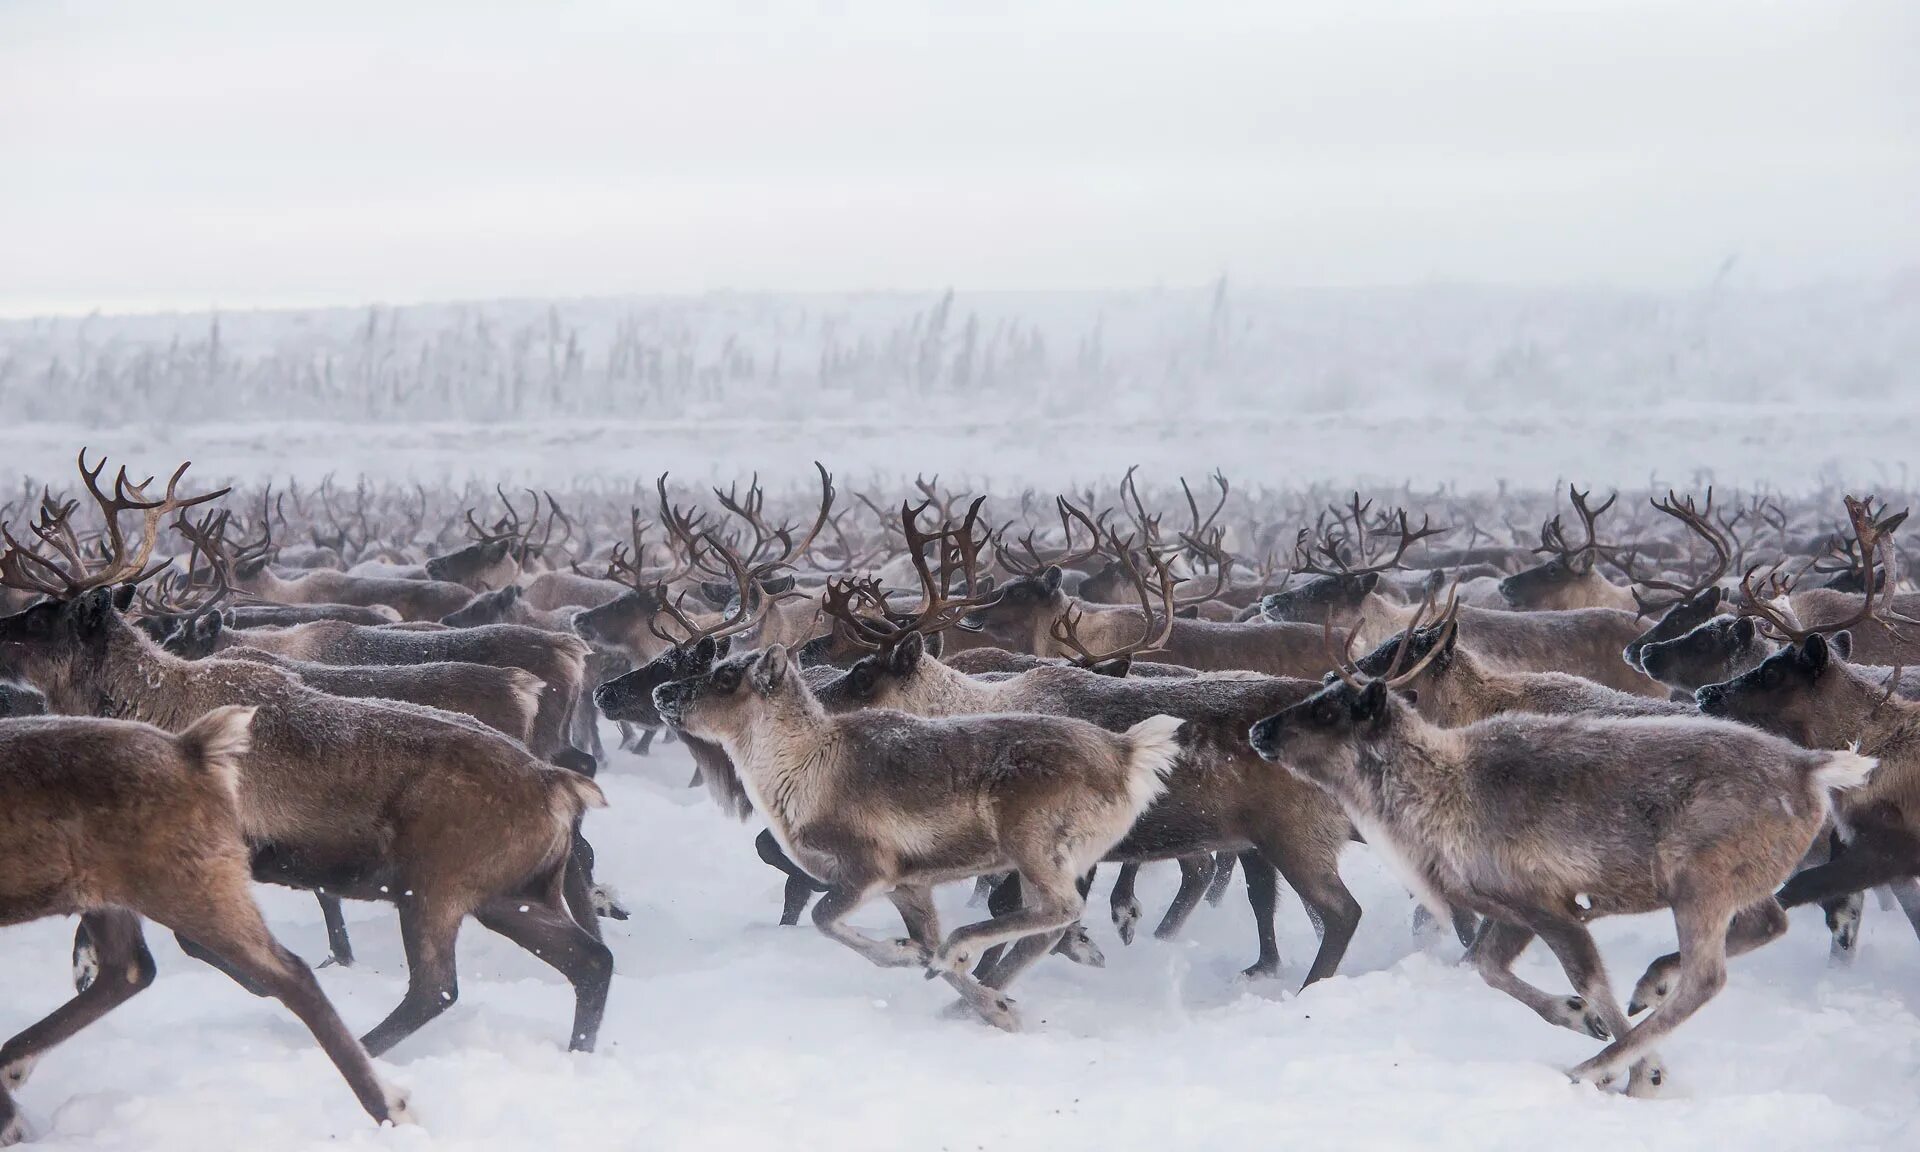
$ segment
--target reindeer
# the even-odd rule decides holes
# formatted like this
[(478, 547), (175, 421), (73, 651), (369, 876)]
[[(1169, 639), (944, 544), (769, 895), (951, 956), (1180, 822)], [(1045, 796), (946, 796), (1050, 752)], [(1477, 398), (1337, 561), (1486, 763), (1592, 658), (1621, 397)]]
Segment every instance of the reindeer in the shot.
[[(82, 473), (104, 516), (103, 562), (89, 565), (69, 521), (73, 506), (44, 505), (31, 533), (52, 555), (22, 545), (1, 529), (0, 584), (46, 597), (32, 608), (0, 620), (0, 663), (42, 691), (54, 713), (138, 720), (180, 730), (211, 709), (234, 704), (258, 709), (239, 787), (239, 825), (254, 854), (255, 878), (350, 898), (391, 901), (398, 906), (409, 959), (410, 987), (400, 1006), (362, 1040), (378, 1056), (451, 1005), (457, 994), (453, 948), (461, 923), (469, 913), (559, 969), (576, 988), (573, 1048), (592, 1049), (611, 979), (611, 954), (568, 908), (587, 903), (583, 876), (569, 876), (573, 842), (584, 811), (605, 801), (591, 780), (537, 761), (520, 745), (467, 719), (411, 705), (340, 698), (306, 687), (284, 670), (231, 660), (185, 661), (164, 652), (119, 614), (108, 589), (144, 578), (162, 519), (220, 494), (189, 499), (176, 494), (184, 464), (157, 501), (121, 473), (109, 498), (82, 459)], [(118, 524), (124, 511), (145, 517), (141, 542), (130, 548)], [(183, 938), (188, 951), (217, 963), (216, 958)]]
[[(905, 536), (923, 585), (921, 612), (903, 623), (849, 616), (843, 623), (867, 637), (875, 652), (815, 693), (830, 715), (873, 707), (933, 718), (1009, 713), (1075, 716), (1116, 732), (1157, 714), (1176, 715), (1188, 723), (1166, 792), (1105, 858), (1128, 865), (1173, 858), (1182, 860), (1182, 887), (1156, 934), (1167, 939), (1177, 934), (1211, 881), (1214, 853), (1241, 854), (1260, 943), (1260, 958), (1244, 973), (1251, 978), (1278, 975), (1278, 948), (1273, 932), (1276, 869), (1300, 895), (1323, 938), (1305, 983), (1334, 974), (1357, 925), (1361, 909), (1340, 878), (1337, 859), (1352, 830), (1335, 805), (1311, 786), (1268, 772), (1249, 755), (1243, 732), (1256, 720), (1313, 692), (1313, 681), (1257, 676), (1132, 679), (1098, 673), (1162, 642), (1171, 623), (1172, 582), (1164, 561), (1155, 561), (1161, 592), (1157, 612), (1149, 599), (1148, 583), (1127, 548), (1116, 549), (1144, 606), (1159, 619), (1155, 634), (1135, 638), (1123, 648), (1088, 650), (1074, 635), (1071, 619), (1058, 629), (1065, 645), (1079, 650), (1078, 667), (1045, 666), (992, 682), (980, 681), (923, 656), (923, 634), (949, 628), (973, 608), (972, 602), (950, 598), (954, 570), (973, 572), (967, 521), (956, 531), (929, 537), (916, 530), (915, 510), (903, 509)], [(1117, 883), (1111, 900), (1113, 920), (1128, 943), (1140, 912), (1129, 883)], [(943, 555), (939, 576), (931, 574), (923, 553), (936, 540)]]
[(1550, 558), (1501, 581), (1499, 591), (1512, 608), (1524, 611), (1590, 608), (1636, 609), (1640, 606), (1631, 589), (1614, 584), (1599, 572), (1596, 562), (1609, 551), (1599, 542), (1595, 521), (1616, 503), (1617, 492), (1595, 509), (1587, 504), (1589, 494), (1569, 486), (1568, 492), (1574, 511), (1583, 524), (1585, 539), (1577, 548), (1567, 541), (1561, 516), (1555, 515), (1540, 528), (1541, 546), (1534, 551)]
[[(1076, 880), (1111, 848), (1161, 792), (1177, 748), (1178, 719), (1154, 716), (1119, 736), (1077, 719), (1034, 716), (1002, 716), (934, 721), (874, 710), (829, 717), (779, 644), (760, 651), (719, 661), (706, 676), (668, 683), (654, 691), (655, 707), (672, 726), (725, 747), (742, 784), (789, 857), (831, 886), (814, 910), (815, 926), (882, 967), (921, 966), (949, 983), (982, 1018), (1009, 1031), (1020, 1025), (1004, 989), (1078, 917), (1085, 902)], [(939, 883), (1007, 870), (1019, 871), (1030, 903), (1017, 912), (960, 928), (941, 942), (930, 889)], [(884, 891), (907, 922), (907, 940), (873, 940), (844, 924), (848, 914)], [(984, 982), (965, 972), (977, 952), (1019, 940)]]
[[(1724, 986), (1727, 958), (1756, 948), (1785, 930), (1785, 916), (1771, 894), (1797, 863), (1828, 818), (1830, 792), (1862, 785), (1875, 763), (1855, 753), (1808, 752), (1775, 737), (1713, 719), (1678, 717), (1603, 719), (1510, 713), (1452, 730), (1433, 725), (1394, 691), (1425, 670), (1419, 662), (1401, 670), (1412, 645), (1405, 643), (1383, 678), (1369, 678), (1335, 660), (1336, 682), (1254, 726), (1248, 736), (1258, 755), (1329, 791), (1374, 848), (1397, 868), (1436, 917), (1462, 907), (1489, 919), (1469, 952), (1483, 978), (1551, 1022), (1611, 1042), (1570, 1072), (1575, 1080), (1605, 1085), (1628, 1071), (1628, 1094), (1652, 1095), (1666, 1079), (1654, 1045)], [(1655, 961), (1637, 985), (1628, 1010), (1653, 1012), (1635, 1026), (1617, 1004), (1586, 922), (1599, 916), (1673, 909), (1681, 951)], [(1553, 996), (1514, 977), (1510, 965), (1536, 934), (1548, 942), (1575, 987), (1574, 997)], [(1422, 659), (1432, 661), (1444, 647), (1436, 643)]]
[(1471, 650), (1458, 645), (1459, 631), (1452, 615), (1392, 637), (1353, 664), (1362, 674), (1378, 678), (1397, 661), (1414, 661), (1421, 672), (1403, 680), (1419, 714), (1440, 727), (1461, 727), (1500, 714), (1514, 712), (1606, 718), (1696, 715), (1694, 705), (1622, 692), (1566, 673), (1512, 671), (1491, 665)]
[(154, 920), (187, 937), (261, 992), (280, 1001), (306, 1025), (375, 1122), (411, 1123), (408, 1097), (383, 1082), (306, 967), (271, 935), (250, 891), (248, 851), (242, 836), (239, 794), (254, 708), (215, 707), (174, 735), (130, 721), (60, 718), (0, 722), (0, 924), (13, 925), (48, 916), (80, 914), (111, 977), (97, 980), (66, 1005), (0, 1046), (0, 1147), (20, 1142), (24, 1134), (12, 1097), (46, 1053), (151, 985), (157, 969), (143, 939), (140, 916)]

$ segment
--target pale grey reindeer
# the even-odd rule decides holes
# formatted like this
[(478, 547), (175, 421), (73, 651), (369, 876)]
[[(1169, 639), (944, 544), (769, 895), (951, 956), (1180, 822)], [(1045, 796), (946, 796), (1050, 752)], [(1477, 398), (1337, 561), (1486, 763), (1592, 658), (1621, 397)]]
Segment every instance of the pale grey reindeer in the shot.
[[(948, 982), (983, 1019), (1011, 1031), (1020, 1025), (1005, 987), (1079, 917), (1085, 904), (1076, 881), (1117, 843), (1163, 790), (1177, 747), (1178, 718), (1155, 716), (1120, 734), (1064, 717), (1000, 716), (932, 721), (877, 709), (829, 717), (781, 644), (718, 662), (707, 673), (656, 687), (654, 705), (669, 725), (721, 746), (788, 857), (831, 887), (812, 912), (817, 928), (882, 967), (922, 966)], [(1017, 912), (958, 928), (942, 942), (931, 889), (938, 884), (1006, 870), (1021, 874), (1028, 902)], [(851, 912), (885, 893), (907, 924), (908, 939), (876, 941), (845, 924)], [(984, 984), (966, 972), (973, 959), (987, 949), (1018, 940)]]
[[(1773, 895), (1828, 820), (1831, 792), (1864, 784), (1875, 762), (1852, 752), (1811, 752), (1757, 731), (1703, 717), (1604, 719), (1507, 714), (1454, 730), (1433, 725), (1393, 690), (1417, 669), (1371, 680), (1336, 663), (1341, 678), (1314, 696), (1256, 724), (1248, 735), (1257, 753), (1330, 791), (1364, 835), (1438, 917), (1461, 907), (1489, 918), (1469, 954), (1485, 980), (1556, 1024), (1612, 1042), (1569, 1072), (1576, 1080), (1605, 1085), (1627, 1071), (1629, 1095), (1652, 1095), (1666, 1078), (1654, 1045), (1714, 996), (1725, 983), (1727, 957), (1755, 949), (1785, 931), (1785, 915)], [(1672, 909), (1679, 932), (1679, 953), (1656, 961), (1636, 986), (1632, 1003), (1653, 1013), (1634, 1026), (1618, 1004), (1586, 922), (1601, 916)], [(1518, 979), (1510, 966), (1536, 934), (1555, 952), (1578, 995), (1553, 996)]]

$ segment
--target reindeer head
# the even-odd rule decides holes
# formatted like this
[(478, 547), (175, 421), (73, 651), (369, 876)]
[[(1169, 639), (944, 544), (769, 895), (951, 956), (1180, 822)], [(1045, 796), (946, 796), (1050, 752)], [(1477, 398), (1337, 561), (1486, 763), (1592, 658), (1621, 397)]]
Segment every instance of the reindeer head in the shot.
[(1652, 678), (1672, 688), (1688, 692), (1728, 680), (1758, 665), (1778, 647), (1762, 634), (1753, 618), (1745, 616), (1718, 616), (1710, 619), (1679, 636), (1646, 644), (1640, 650), (1640, 668)]
[(1607, 582), (1594, 565), (1603, 552), (1595, 530), (1595, 520), (1615, 503), (1617, 496), (1610, 496), (1598, 509), (1587, 506), (1587, 494), (1568, 488), (1574, 508), (1584, 527), (1585, 541), (1576, 547), (1567, 541), (1561, 519), (1557, 515), (1541, 527), (1541, 546), (1534, 551), (1550, 557), (1539, 564), (1508, 577), (1499, 586), (1501, 594), (1516, 610), (1553, 610), (1593, 606), (1596, 586)]
[(703, 637), (693, 643), (672, 646), (644, 666), (604, 683), (594, 693), (594, 702), (606, 718), (656, 728), (666, 725), (654, 703), (654, 690), (670, 682), (703, 676), (711, 671), (716, 661), (726, 656), (730, 646), (729, 638)]
[(1373, 593), (1380, 579), (1380, 572), (1369, 571), (1358, 573), (1342, 573), (1312, 577), (1296, 587), (1267, 595), (1260, 602), (1261, 614), (1270, 620), (1316, 624), (1332, 621), (1335, 627), (1349, 628), (1357, 621), (1367, 596)]
[(717, 742), (743, 738), (765, 713), (786, 704), (812, 701), (799, 670), (784, 646), (778, 645), (718, 661), (705, 673), (669, 682), (653, 689), (653, 704), (663, 723), (699, 738)]
[[(1338, 679), (1306, 699), (1252, 726), (1249, 741), (1262, 760), (1281, 763), (1304, 779), (1341, 794), (1355, 785), (1363, 765), (1380, 761), (1376, 748), (1390, 738), (1396, 725), (1411, 713), (1411, 703), (1393, 690), (1403, 688), (1452, 647), (1458, 603), (1456, 594), (1438, 617), (1430, 617), (1434, 599), (1430, 594), (1401, 634), (1381, 676), (1372, 677), (1353, 664), (1349, 653), (1335, 651), (1330, 623), (1323, 623), (1324, 639)], [(1425, 652), (1409, 664), (1422, 621), (1433, 618), (1438, 632), (1425, 645)]]
[(1892, 533), (1906, 517), (1906, 512), (1886, 516), (1871, 499), (1844, 498), (1855, 546), (1852, 553), (1864, 579), (1883, 563), (1889, 577), (1880, 596), (1862, 596), (1860, 605), (1845, 619), (1808, 627), (1795, 620), (1784, 594), (1791, 588), (1776, 575), (1768, 578), (1770, 596), (1756, 589), (1757, 568), (1742, 578), (1741, 618), (1758, 630), (1786, 646), (1732, 680), (1699, 688), (1695, 697), (1703, 713), (1739, 720), (1787, 737), (1809, 748), (1839, 748), (1858, 738), (1864, 720), (1895, 694), (1903, 669), (1896, 667), (1885, 687), (1872, 683), (1845, 662), (1850, 652), (1850, 629), (1861, 625), (1893, 629), (1896, 622), (1914, 624), (1892, 611), (1892, 591), (1897, 579)]
[(476, 592), (512, 587), (522, 571), (515, 555), (515, 537), (507, 536), (476, 541), (450, 553), (428, 559), (425, 564), (427, 575), (434, 580), (461, 584)]
[(1703, 686), (1695, 694), (1703, 714), (1741, 721), (1812, 748), (1841, 748), (1857, 737), (1861, 706), (1885, 694), (1879, 686), (1870, 684), (1845, 663), (1845, 632), (1830, 640), (1819, 632), (1779, 651), (1731, 681)]

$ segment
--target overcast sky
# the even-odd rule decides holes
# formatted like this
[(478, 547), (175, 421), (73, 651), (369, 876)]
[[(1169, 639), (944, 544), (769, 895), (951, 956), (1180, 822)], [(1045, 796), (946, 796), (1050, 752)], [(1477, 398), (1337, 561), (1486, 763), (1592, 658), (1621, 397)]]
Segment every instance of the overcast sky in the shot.
[(1503, 3), (1492, 0), (1260, 0), (1250, 3), (991, 2), (639, 3), (60, 3), (0, 0), (0, 314), (736, 289), (1033, 288), (1200, 283), (1224, 271), (1246, 283), (1298, 285), (1473, 281), (1681, 286), (1705, 283), (1728, 256), (1761, 284), (1878, 275), (1920, 263), (1920, 8), (1911, 0)]

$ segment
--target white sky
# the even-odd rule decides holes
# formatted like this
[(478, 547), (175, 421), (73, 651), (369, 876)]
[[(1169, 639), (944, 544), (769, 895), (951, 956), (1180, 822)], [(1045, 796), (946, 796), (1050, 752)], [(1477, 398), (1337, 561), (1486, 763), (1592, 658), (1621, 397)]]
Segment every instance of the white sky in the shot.
[(994, 2), (672, 3), (52, 3), (0, 0), (0, 314), (719, 289), (1030, 288), (1197, 283), (1220, 273), (1268, 285), (1401, 283), (1439, 278), (1528, 283), (1703, 284), (1732, 255), (1745, 277), (1770, 284), (1883, 274), (1920, 263), (1920, 2), (1901, 0), (1500, 3), (1495, 0), (1267, 0), (1251, 3)]

